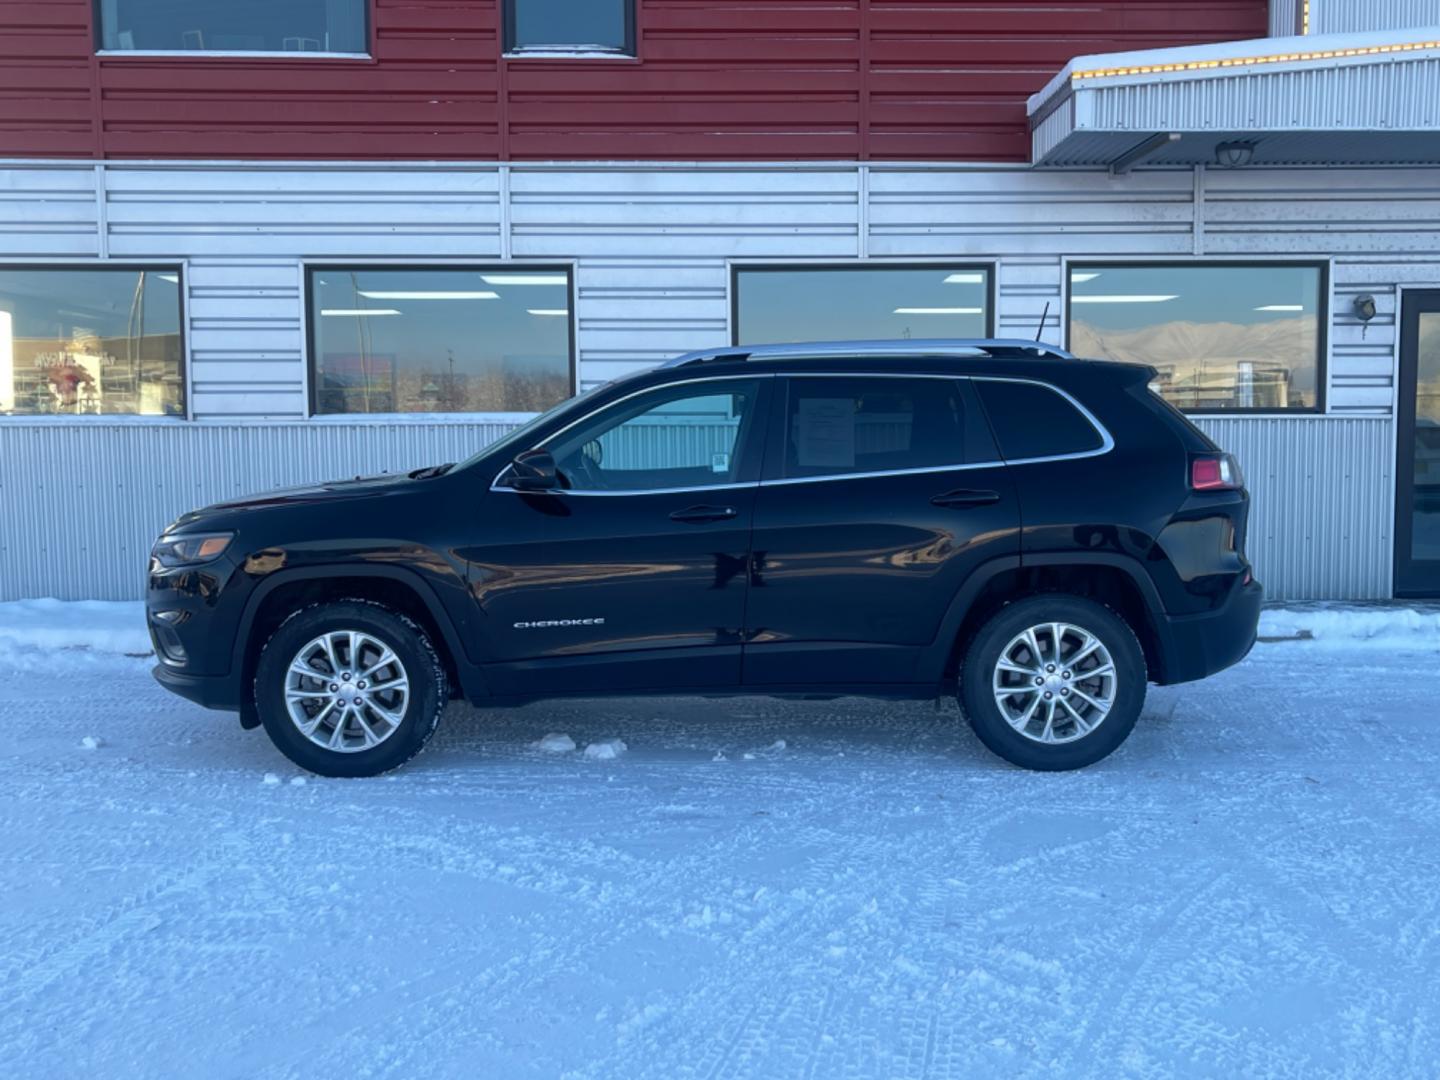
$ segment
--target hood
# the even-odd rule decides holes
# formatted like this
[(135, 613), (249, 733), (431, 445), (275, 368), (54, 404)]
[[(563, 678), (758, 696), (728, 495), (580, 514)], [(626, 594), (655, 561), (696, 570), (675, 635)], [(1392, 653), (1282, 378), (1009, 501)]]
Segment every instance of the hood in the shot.
[(291, 487), (217, 503), (188, 512), (180, 517), (167, 529), (167, 533), (183, 530), (197, 524), (213, 525), (216, 519), (227, 515), (270, 509), (306, 506), (350, 500), (402, 494), (424, 483), (433, 470), (425, 469), (408, 473), (386, 474)]

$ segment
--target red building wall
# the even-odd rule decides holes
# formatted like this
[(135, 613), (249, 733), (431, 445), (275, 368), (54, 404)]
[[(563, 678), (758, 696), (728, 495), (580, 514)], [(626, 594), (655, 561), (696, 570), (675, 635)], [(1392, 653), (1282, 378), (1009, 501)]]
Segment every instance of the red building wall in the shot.
[(1025, 100), (1074, 55), (1265, 36), (1267, 0), (639, 0), (637, 59), (501, 59), (498, 0), (372, 0), (372, 60), (94, 56), (91, 0), (0, 0), (0, 157), (458, 159), (894, 159), (1024, 161), (1028, 151)]

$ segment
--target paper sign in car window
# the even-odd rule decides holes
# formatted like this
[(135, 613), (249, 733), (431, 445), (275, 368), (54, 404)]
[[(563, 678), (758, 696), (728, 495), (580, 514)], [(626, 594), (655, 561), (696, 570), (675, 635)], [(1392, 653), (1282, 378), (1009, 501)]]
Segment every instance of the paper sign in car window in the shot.
[(801, 398), (797, 403), (794, 438), (798, 466), (806, 468), (854, 468), (856, 453), (856, 424), (854, 398)]

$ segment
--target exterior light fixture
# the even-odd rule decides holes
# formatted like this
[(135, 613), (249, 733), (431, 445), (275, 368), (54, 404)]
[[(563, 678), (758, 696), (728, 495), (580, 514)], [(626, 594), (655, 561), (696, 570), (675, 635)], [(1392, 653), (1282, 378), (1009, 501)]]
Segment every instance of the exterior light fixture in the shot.
[(1248, 140), (1236, 140), (1219, 143), (1216, 147), (1215, 155), (1217, 165), (1223, 168), (1231, 169), (1245, 167), (1252, 164), (1256, 142)]
[(1376, 316), (1377, 308), (1375, 298), (1369, 294), (1363, 294), (1354, 299), (1352, 306), (1355, 317), (1362, 323), (1367, 324)]

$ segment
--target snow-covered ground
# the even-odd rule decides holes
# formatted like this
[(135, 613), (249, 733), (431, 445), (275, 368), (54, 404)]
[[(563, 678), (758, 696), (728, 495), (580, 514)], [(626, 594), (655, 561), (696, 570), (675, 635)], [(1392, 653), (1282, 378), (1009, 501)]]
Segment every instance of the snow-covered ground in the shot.
[(1154, 691), (1137, 732), (1116, 756), (1080, 774), (1028, 775), (987, 755), (951, 705), (686, 699), (552, 704), (488, 713), (453, 707), (430, 750), (402, 772), (375, 782), (303, 778), (258, 733), (168, 695), (151, 682), (129, 606), (0, 606), (0, 822), (0, 1065), (6, 1077), (695, 1077), (1332, 1076), (1435, 1077), (1440, 1055), (1440, 633), (1425, 613), (1345, 630), (1343, 612), (1306, 625), (1266, 615), (1273, 637), (1309, 629), (1317, 640), (1262, 644), (1245, 664), (1202, 684)]

